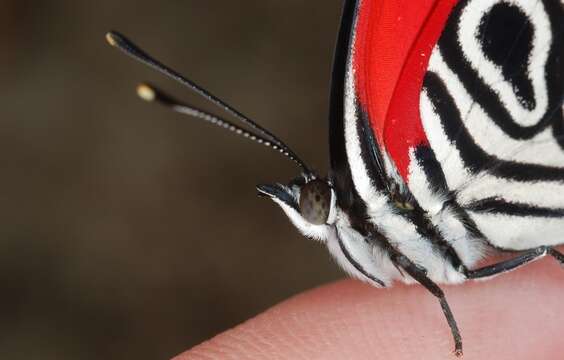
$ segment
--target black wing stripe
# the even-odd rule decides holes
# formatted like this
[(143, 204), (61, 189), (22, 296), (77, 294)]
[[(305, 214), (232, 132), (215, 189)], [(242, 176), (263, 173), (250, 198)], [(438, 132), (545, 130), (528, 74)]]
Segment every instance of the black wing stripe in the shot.
[(358, 101), (355, 101), (356, 117), (358, 120), (356, 124), (356, 129), (360, 142), (361, 156), (373, 185), (378, 191), (389, 191), (390, 187), (390, 182), (386, 175), (383, 158), (378, 144), (376, 140), (372, 129), (369, 124), (369, 120), (367, 112), (362, 109)]
[(481, 213), (509, 215), (514, 216), (531, 217), (560, 218), (564, 217), (564, 209), (560, 208), (553, 208), (541, 207), (533, 205), (514, 202), (509, 202), (502, 199), (494, 198), (487, 198), (476, 201), (470, 203), (464, 206), (467, 210)]
[(555, 114), (555, 118), (553, 122), (553, 135), (557, 142), (564, 151), (564, 113), (561, 111), (557, 111)]
[(449, 190), (444, 172), (433, 151), (429, 146), (422, 145), (417, 147), (415, 150), (415, 156), (420, 166), (421, 166), (425, 173), (427, 181), (430, 183), (432, 192), (445, 195), (449, 193)]
[(357, 1), (347, 0), (344, 4), (342, 14), (341, 23), (334, 55), (331, 85), (329, 116), (329, 136), (330, 154), (331, 172), (330, 176), (335, 190), (340, 207), (344, 209), (351, 208), (358, 197), (358, 194), (354, 195), (354, 185), (352, 179), (352, 175), (348, 164), (345, 143), (344, 116), (345, 82), (347, 67), (347, 63), (352, 30), (354, 23)]

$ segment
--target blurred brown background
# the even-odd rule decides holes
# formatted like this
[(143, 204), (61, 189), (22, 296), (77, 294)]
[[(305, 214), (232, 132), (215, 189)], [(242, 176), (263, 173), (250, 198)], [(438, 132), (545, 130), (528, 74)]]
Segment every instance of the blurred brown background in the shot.
[(107, 29), (119, 29), (164, 62), (170, 64), (285, 139), (306, 161), (325, 174), (328, 165), (327, 117), (330, 64), (342, 1), (225, 1), (73, 0), (41, 1), (3, 0), (0, 4), (0, 67), (2, 83), (0, 98), (1, 215), (0, 220), (0, 359), (166, 359), (294, 294), (341, 276), (323, 247), (301, 237), (277, 207), (256, 195), (255, 183), (289, 180), (297, 174), (295, 167), (275, 153), (216, 128), (137, 100), (133, 90), (138, 80), (148, 80), (197, 105), (216, 110), (186, 90), (108, 47), (103, 38)]

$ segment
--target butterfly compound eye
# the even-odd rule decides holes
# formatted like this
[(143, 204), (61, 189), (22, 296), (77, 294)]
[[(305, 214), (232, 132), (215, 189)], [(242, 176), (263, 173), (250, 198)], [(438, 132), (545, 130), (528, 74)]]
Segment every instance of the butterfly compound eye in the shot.
[(316, 225), (325, 224), (329, 216), (331, 201), (331, 190), (328, 184), (324, 181), (316, 179), (304, 184), (300, 192), (299, 206), (301, 215), (310, 223)]

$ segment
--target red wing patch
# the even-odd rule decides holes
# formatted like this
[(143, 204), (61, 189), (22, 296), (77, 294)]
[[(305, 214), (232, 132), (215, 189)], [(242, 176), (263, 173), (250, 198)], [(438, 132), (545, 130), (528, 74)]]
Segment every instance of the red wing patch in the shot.
[(420, 144), (426, 144), (427, 140), (421, 122), (419, 111), (419, 101), (423, 78), (426, 71), (431, 53), (457, 0), (362, 0), (357, 19), (353, 56), (353, 66), (355, 74), (355, 87), (362, 110), (367, 113), (377, 141), (390, 155), (403, 179), (408, 182), (409, 149)]

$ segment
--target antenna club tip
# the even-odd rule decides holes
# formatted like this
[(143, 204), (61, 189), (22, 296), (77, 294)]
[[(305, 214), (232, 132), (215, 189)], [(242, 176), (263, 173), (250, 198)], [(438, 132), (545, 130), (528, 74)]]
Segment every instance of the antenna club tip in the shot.
[(112, 31), (110, 31), (106, 33), (105, 38), (108, 44), (114, 47), (117, 46), (118, 41), (117, 41), (115, 33)]
[(151, 102), (155, 100), (157, 96), (156, 91), (150, 85), (142, 83), (137, 86), (136, 91), (138, 96), (142, 99), (148, 102)]

